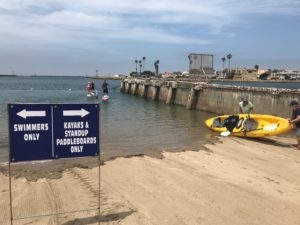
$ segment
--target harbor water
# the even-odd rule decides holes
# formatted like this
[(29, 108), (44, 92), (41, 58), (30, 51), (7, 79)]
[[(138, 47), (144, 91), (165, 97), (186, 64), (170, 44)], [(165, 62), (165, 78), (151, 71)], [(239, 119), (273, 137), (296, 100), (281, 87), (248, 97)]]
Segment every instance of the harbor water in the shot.
[[(205, 143), (212, 133), (205, 127), (203, 121), (213, 115), (211, 114), (198, 111), (190, 111), (181, 106), (167, 105), (164, 103), (120, 93), (120, 81), (108, 81), (110, 85), (110, 95), (111, 99), (106, 103), (101, 102), (101, 97), (92, 100), (87, 99), (85, 90), (88, 79), (80, 77), (37, 77), (0, 77), (0, 110), (1, 114), (0, 119), (0, 162), (4, 162), (8, 160), (8, 153), (9, 149), (8, 138), (8, 130), (7, 103), (100, 103), (101, 107), (100, 113), (101, 117), (100, 121), (101, 153), (104, 158), (119, 156), (139, 154), (155, 151), (190, 149), (195, 150)], [(102, 80), (94, 80), (94, 81), (99, 92)]]

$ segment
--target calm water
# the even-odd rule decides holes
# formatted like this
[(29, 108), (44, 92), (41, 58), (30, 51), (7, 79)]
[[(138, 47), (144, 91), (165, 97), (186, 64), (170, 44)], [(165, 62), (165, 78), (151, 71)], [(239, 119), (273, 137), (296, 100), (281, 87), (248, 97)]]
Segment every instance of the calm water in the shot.
[(223, 82), (212, 82), (212, 84), (217, 84), (235, 86), (240, 86), (255, 87), (259, 87), (274, 88), (278, 88), (283, 89), (281, 88), (288, 89), (300, 89), (300, 83), (298, 82), (285, 83), (269, 82), (231, 82), (225, 81)]
[[(176, 106), (169, 106), (164, 103), (120, 93), (119, 91), (120, 81), (109, 81), (111, 90), (110, 91), (111, 100), (107, 103), (101, 105), (101, 151), (104, 156), (113, 156), (144, 153), (151, 150), (173, 150), (186, 148), (195, 149), (201, 144), (205, 142), (211, 133), (204, 126), (203, 121), (213, 115), (197, 111), (188, 111), (184, 107)], [(1, 114), (0, 119), (0, 161), (7, 161), (8, 149), (7, 116), (7, 112), (6, 103), (89, 103), (100, 102), (100, 100), (88, 100), (86, 97), (85, 87), (88, 80), (86, 78), (74, 77), (0, 77), (0, 110)], [(96, 87), (100, 87), (102, 81), (96, 80)]]

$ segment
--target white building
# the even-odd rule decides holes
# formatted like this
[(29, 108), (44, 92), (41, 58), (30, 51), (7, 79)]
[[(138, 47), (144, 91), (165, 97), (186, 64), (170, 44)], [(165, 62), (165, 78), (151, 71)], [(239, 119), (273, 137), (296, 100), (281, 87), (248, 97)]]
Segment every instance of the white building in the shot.
[(199, 75), (213, 74), (213, 55), (211, 54), (198, 54), (192, 53), (188, 55), (189, 61), (189, 70), (190, 74), (201, 74)]
[(281, 70), (283, 71), (279, 71), (275, 73), (272, 73), (272, 74), (271, 78), (274, 79), (286, 80), (284, 79), (292, 80), (300, 80), (300, 71), (294, 70)]

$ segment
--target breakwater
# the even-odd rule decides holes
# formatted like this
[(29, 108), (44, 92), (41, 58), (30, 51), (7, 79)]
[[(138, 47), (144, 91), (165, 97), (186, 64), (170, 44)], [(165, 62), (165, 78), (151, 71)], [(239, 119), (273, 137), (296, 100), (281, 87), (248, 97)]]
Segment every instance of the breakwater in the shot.
[(157, 79), (124, 79), (121, 83), (121, 91), (128, 94), (135, 95), (156, 100), (163, 101), (167, 104), (175, 104), (184, 106), (190, 110), (194, 109), (206, 111), (219, 114), (230, 114), (239, 113), (239, 109), (238, 104), (244, 96), (247, 98), (254, 104), (254, 113), (280, 116), (285, 118), (290, 117), (291, 112), (289, 106), (289, 102), (294, 99), (300, 100), (300, 90), (280, 89), (272, 88), (227, 86), (216, 84), (211, 84), (204, 82), (174, 81), (170, 81)]

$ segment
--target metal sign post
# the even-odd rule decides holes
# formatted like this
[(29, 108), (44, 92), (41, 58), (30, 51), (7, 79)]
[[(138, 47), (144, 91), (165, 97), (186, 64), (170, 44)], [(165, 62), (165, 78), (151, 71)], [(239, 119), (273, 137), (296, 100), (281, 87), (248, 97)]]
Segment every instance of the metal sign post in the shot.
[[(98, 158), (99, 162), (98, 169), (98, 178), (99, 176), (98, 181), (99, 182), (98, 185), (99, 190), (98, 195), (98, 209), (99, 207), (98, 214), (98, 224), (100, 224), (101, 210), (100, 206), (101, 207), (100, 201), (101, 203), (101, 181), (100, 177), (101, 173), (100, 167), (101, 163), (100, 151), (99, 153), (99, 157)], [(100, 143), (99, 144), (100, 146)]]
[(11, 171), (10, 164), (11, 164), (9, 160), (9, 166), (8, 164), (9, 168), (9, 193), (10, 205), (9, 203), (10, 207), (10, 224), (12, 225), (13, 223), (13, 218), (12, 203), (12, 196), (11, 181)]
[(100, 216), (100, 125), (100, 109), (99, 104), (8, 104), (9, 130), (9, 183), (10, 201), (11, 225), (13, 222), (12, 194), (11, 181), (11, 163), (39, 160), (50, 160), (63, 158), (92, 157), (98, 156), (99, 160), (99, 218)]

